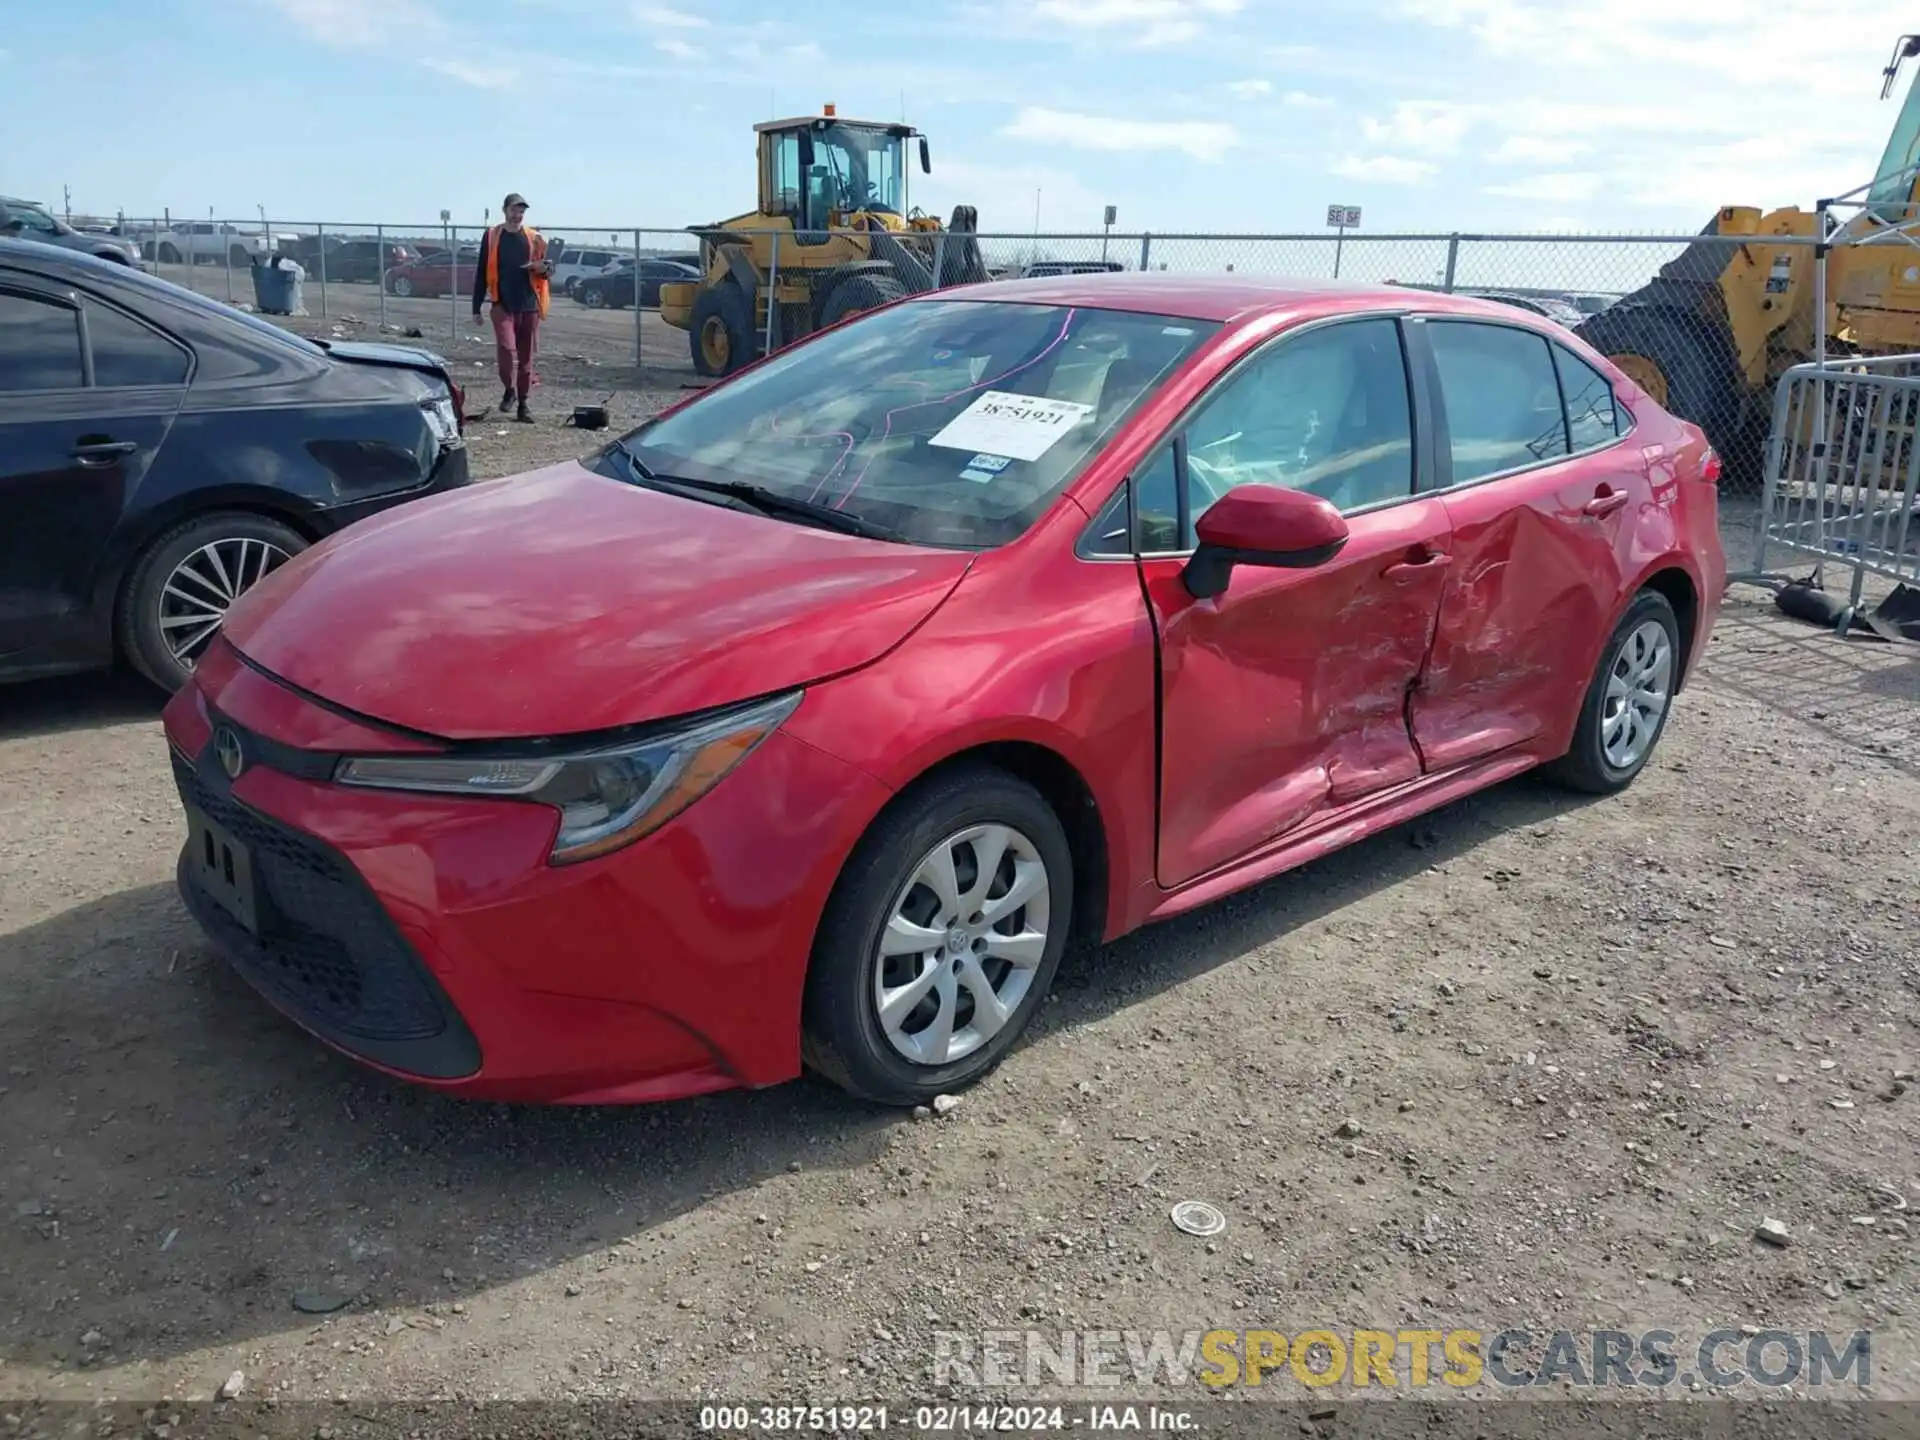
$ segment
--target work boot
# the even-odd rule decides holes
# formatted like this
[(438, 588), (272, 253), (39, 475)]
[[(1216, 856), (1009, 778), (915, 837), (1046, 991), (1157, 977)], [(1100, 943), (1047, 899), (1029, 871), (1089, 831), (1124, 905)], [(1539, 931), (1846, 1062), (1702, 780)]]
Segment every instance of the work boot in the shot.
[(517, 422), (534, 423), (534, 418), (531, 414), (526, 402), (522, 400), (518, 406), (515, 418)]
[(499, 408), (503, 414), (513, 405), (515, 393), (511, 386), (504, 389)]

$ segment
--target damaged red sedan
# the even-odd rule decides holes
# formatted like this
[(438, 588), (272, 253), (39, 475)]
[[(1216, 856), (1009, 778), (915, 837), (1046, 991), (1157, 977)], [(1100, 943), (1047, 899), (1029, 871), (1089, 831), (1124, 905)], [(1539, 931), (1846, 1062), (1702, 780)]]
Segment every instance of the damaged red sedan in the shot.
[(404, 506), (306, 550), (244, 596), (164, 717), (188, 829), (177, 882), (213, 943), (274, 1005), (321, 1040), (383, 1071), (465, 1096), (578, 1103), (636, 1102), (778, 1083), (811, 1069), (869, 1100), (906, 1105), (975, 1081), (1003, 1059), (1043, 1001), (1063, 952), (1199, 906), (1536, 766), (1589, 793), (1618, 791), (1643, 769), (1706, 642), (1726, 579), (1716, 520), (1719, 461), (1704, 439), (1565, 329), (1496, 303), (1397, 289), (1152, 274), (1005, 281), (909, 298), (807, 338), (574, 462)]

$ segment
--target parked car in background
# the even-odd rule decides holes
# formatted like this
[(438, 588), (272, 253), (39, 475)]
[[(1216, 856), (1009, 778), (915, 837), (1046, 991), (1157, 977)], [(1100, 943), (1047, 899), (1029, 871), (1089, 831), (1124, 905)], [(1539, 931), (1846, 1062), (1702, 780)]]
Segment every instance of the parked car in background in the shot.
[(576, 248), (569, 246), (561, 252), (550, 279), (551, 286), (562, 294), (571, 295), (577, 282), (584, 278), (600, 274), (624, 260), (631, 264), (631, 255), (612, 248)]
[(387, 345), (315, 344), (266, 322), (120, 264), (33, 242), (0, 243), (0, 679), (100, 668), (122, 658), (162, 688), (175, 689), (185, 680), (236, 597), (311, 543), (362, 517), (467, 480), (461, 393), (443, 361), (426, 351)]
[(1125, 264), (1113, 260), (1091, 261), (1041, 260), (1029, 263), (1011, 278), (1035, 278), (1085, 274), (1118, 273), (1125, 272)]
[(255, 258), (266, 259), (278, 248), (299, 241), (297, 234), (275, 235), (272, 245), (261, 230), (249, 230), (226, 223), (208, 222), (182, 222), (163, 229), (130, 226), (139, 240), (143, 258), (162, 264), (223, 264), (238, 268), (249, 267)]
[(75, 229), (36, 202), (0, 195), (0, 214), (4, 215), (5, 234), (10, 237), (68, 248), (120, 264), (143, 268), (137, 245), (119, 239), (110, 234)]
[[(444, 265), (448, 263), (450, 253), (444, 246), (422, 245), (414, 247), (415, 255), (415, 263)], [(477, 245), (462, 244), (457, 249), (457, 259), (459, 263), (478, 264), (479, 249)]]
[(1542, 316), (1571, 329), (1582, 323), (1586, 316), (1579, 308), (1565, 300), (1549, 296), (1523, 294), (1496, 290), (1472, 290), (1459, 292), (1518, 308)]
[(660, 302), (660, 287), (665, 283), (699, 280), (701, 273), (690, 266), (667, 260), (642, 259), (636, 266), (629, 256), (626, 262), (602, 274), (587, 276), (577, 281), (572, 292), (574, 300), (590, 308), (628, 308), (636, 304), (636, 276), (637, 272), (638, 304), (643, 308), (657, 308)]
[(990, 1072), (1043, 1005), (1063, 953), (1199, 907), (1537, 767), (1573, 790), (1617, 793), (1642, 773), (1708, 640), (1725, 583), (1712, 447), (1576, 336), (1518, 308), (1403, 289), (1154, 273), (990, 283), (911, 297), (805, 338), (584, 457), (377, 517), (297, 558), (242, 601), (164, 721), (188, 834), (177, 872), (184, 901), (219, 950), (280, 1009), (332, 1045), (388, 1072), (468, 1096), (612, 1104), (775, 1084), (810, 1069), (884, 1104), (921, 1104)]
[(385, 282), (387, 292), (397, 297), (443, 297), (454, 291), (469, 293), (473, 287), (477, 260), (476, 255), (463, 255), (461, 259), (449, 265), (445, 252), (433, 256), (417, 258), (388, 270)]
[(418, 257), (412, 246), (400, 242), (328, 236), (324, 237), (304, 237), (287, 251), (312, 279), (323, 276), (329, 282), (380, 284), (383, 270), (409, 265)]

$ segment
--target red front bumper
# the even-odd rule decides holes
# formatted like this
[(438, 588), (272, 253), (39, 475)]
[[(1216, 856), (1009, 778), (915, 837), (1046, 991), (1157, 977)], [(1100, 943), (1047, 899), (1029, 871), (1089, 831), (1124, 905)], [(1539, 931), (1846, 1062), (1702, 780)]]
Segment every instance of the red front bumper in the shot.
[[(319, 749), (382, 748), (400, 743), (323, 711), (216, 650), (166, 709), (165, 725), (183, 798), (241, 837), (255, 857), (260, 933), (248, 934), (182, 872), (183, 896), (219, 948), (279, 1009), (338, 1050), (392, 1074), (476, 1098), (571, 1103), (628, 1103), (780, 1082), (799, 1074), (799, 1004), (815, 927), (846, 853), (887, 796), (875, 780), (778, 731), (714, 789), (664, 828), (606, 859), (558, 868), (546, 862), (558, 817), (543, 805), (340, 788), (303, 763)], [(211, 750), (215, 722), (228, 721), (258, 758), (229, 785)]]

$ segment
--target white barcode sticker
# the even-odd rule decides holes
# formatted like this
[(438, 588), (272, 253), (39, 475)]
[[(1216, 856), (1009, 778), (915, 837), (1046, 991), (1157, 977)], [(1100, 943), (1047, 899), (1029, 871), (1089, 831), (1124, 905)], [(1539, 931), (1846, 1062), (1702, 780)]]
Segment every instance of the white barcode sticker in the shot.
[(988, 390), (926, 443), (934, 446), (1007, 457), (1030, 462), (1040, 459), (1051, 447), (1093, 413), (1094, 407), (1081, 403)]

